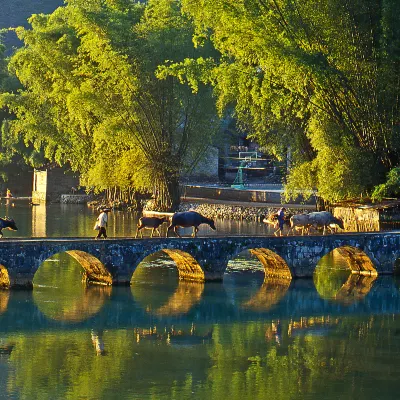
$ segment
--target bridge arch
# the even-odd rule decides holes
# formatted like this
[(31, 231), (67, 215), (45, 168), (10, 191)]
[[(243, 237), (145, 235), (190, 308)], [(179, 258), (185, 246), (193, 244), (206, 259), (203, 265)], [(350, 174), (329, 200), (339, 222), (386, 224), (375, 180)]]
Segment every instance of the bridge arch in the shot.
[(4, 266), (0, 264), (0, 289), (9, 289), (10, 287), (10, 280), (8, 271)]
[(352, 274), (371, 276), (377, 276), (378, 274), (377, 270), (372, 262), (370, 257), (366, 253), (366, 252), (356, 247), (348, 245), (344, 245), (336, 248), (324, 255), (332, 254), (333, 257), (341, 257), (345, 262), (349, 269)]
[[(244, 295), (239, 292), (234, 295), (239, 297), (235, 300), (240, 304), (241, 308), (258, 312), (268, 311), (275, 305), (279, 303), (285, 296), (291, 283), (292, 277), (291, 272), (287, 263), (280, 255), (269, 249), (261, 247), (255, 248), (245, 248), (238, 252), (228, 261), (225, 273), (237, 273), (231, 277), (226, 276), (224, 280), (229, 286), (231, 281), (240, 283), (245, 276), (247, 277), (246, 281), (246, 285), (251, 285)], [(249, 272), (250, 271), (258, 273), (261, 275), (252, 274), (251, 279), (242, 272)], [(259, 288), (254, 291), (257, 286)]]
[[(186, 270), (194, 264), (194, 268), (200, 268), (193, 258), (189, 255), (179, 250), (170, 251), (168, 248), (167, 251), (161, 250), (146, 257), (139, 263), (134, 272), (131, 279), (131, 291), (134, 299), (145, 311), (157, 316), (173, 316), (182, 315), (188, 313), (193, 306), (200, 302), (204, 289), (204, 274), (202, 273), (199, 280), (196, 281), (196, 276), (190, 275), (191, 271)], [(186, 273), (182, 278), (182, 272)]]
[(317, 291), (322, 298), (337, 301), (346, 304), (350, 304), (365, 297), (369, 292), (378, 274), (371, 260), (365, 252), (358, 248), (349, 245), (345, 245), (336, 248), (324, 255), (319, 261), (314, 272), (314, 283)]
[(81, 265), (84, 270), (85, 274), (84, 278), (86, 281), (86, 283), (93, 284), (112, 285), (112, 277), (110, 273), (106, 268), (97, 258), (90, 254), (86, 252), (78, 250), (67, 250), (66, 253), (76, 260)]
[(263, 268), (265, 276), (265, 280), (271, 279), (286, 279), (290, 281), (292, 279), (292, 275), (289, 267), (285, 260), (279, 255), (275, 252), (266, 248), (261, 247), (257, 248), (248, 248), (242, 249), (231, 258), (228, 262), (227, 268), (229, 265), (229, 261), (233, 260), (241, 254), (247, 252), (256, 257), (261, 264)]
[(174, 261), (176, 267), (178, 272), (179, 280), (182, 280), (196, 282), (205, 282), (205, 275), (203, 269), (193, 256), (186, 252), (182, 250), (178, 249), (163, 248), (159, 250), (145, 256), (141, 260), (134, 269), (135, 271), (137, 267), (142, 262), (148, 257), (155, 254), (161, 252), (165, 254)]

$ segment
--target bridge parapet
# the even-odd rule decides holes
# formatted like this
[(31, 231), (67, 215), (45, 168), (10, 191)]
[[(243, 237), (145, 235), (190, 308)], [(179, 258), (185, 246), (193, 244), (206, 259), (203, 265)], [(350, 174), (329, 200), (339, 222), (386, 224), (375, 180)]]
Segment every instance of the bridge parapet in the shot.
[[(344, 248), (350, 254), (358, 254), (372, 262), (366, 270), (371, 271), (371, 265), (380, 274), (393, 274), (395, 262), (400, 255), (400, 235), (396, 232), (377, 233), (349, 234), (317, 236), (265, 237), (260, 236), (187, 238), (109, 239), (100, 241), (86, 238), (9, 239), (0, 241), (0, 263), (3, 267), (0, 271), (0, 277), (8, 275), (11, 286), (32, 286), (33, 277), (42, 262), (57, 253), (74, 251), (78, 254), (86, 253), (99, 260), (105, 268), (103, 271), (99, 265), (91, 271), (108, 277), (108, 283), (128, 285), (137, 266), (145, 257), (163, 250), (176, 261), (182, 261), (181, 278), (200, 281), (221, 280), (229, 262), (243, 251), (250, 250), (268, 267), (267, 271), (270, 275), (280, 277), (281, 272), (287, 268), (292, 277), (312, 277), (315, 267), (322, 257), (335, 249)], [(362, 271), (361, 263), (355, 270)], [(97, 277), (94, 281), (102, 281)]]

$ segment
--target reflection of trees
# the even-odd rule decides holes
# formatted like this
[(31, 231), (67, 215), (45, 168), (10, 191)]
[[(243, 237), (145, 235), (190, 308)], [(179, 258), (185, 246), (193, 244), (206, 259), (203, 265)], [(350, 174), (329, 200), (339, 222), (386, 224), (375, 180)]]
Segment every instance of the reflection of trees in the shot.
[(86, 287), (81, 285), (80, 290), (72, 293), (67, 293), (56, 288), (49, 288), (37, 290), (34, 289), (33, 298), (40, 311), (49, 318), (51, 319), (69, 322), (77, 322), (85, 320), (99, 312), (105, 303), (109, 298), (111, 294), (111, 287), (96, 286), (94, 287), (90, 286)]
[[(301, 318), (291, 321), (280, 321), (281, 329), (280, 347), (274, 340), (268, 342), (266, 333), (272, 321), (223, 324), (215, 324), (212, 328), (212, 341), (191, 341), (191, 337), (205, 337), (209, 328), (197, 331), (193, 336), (191, 326), (175, 327), (175, 336), (186, 340), (168, 343), (166, 337), (172, 328), (165, 331), (164, 323), (152, 328), (139, 328), (132, 330), (104, 330), (100, 338), (104, 344), (105, 356), (99, 359), (92, 343), (92, 334), (91, 330), (68, 332), (41, 332), (35, 335), (18, 333), (15, 337), (8, 338), (15, 346), (10, 356), (11, 367), (6, 389), (22, 398), (37, 399), (49, 399), (62, 398), (68, 399), (155, 398), (260, 399), (290, 400), (309, 395), (313, 398), (324, 398), (323, 394), (339, 385), (342, 398), (355, 398), (365, 390), (364, 384), (371, 388), (371, 381), (385, 377), (385, 382), (393, 391), (397, 384), (398, 370), (393, 363), (393, 354), (400, 352), (400, 343), (395, 335), (400, 327), (400, 319), (393, 315), (378, 317), (343, 317), (339, 319), (327, 317)], [(316, 336), (310, 329), (307, 335), (294, 335), (295, 332), (315, 327), (323, 328)], [(355, 377), (358, 383), (354, 388)]]
[(267, 278), (257, 293), (253, 296), (247, 301), (242, 304), (242, 308), (250, 309), (254, 311), (266, 311), (279, 302), (285, 295), (290, 285), (291, 280), (283, 278), (280, 279), (276, 278)]
[(199, 356), (199, 347), (184, 346), (172, 346), (165, 341), (137, 341), (133, 330), (118, 330), (116, 331), (104, 331), (102, 335), (105, 351), (104, 357), (97, 357), (98, 351), (93, 348), (91, 331), (72, 332), (44, 333), (17, 337), (10, 361), (12, 368), (8, 381), (7, 389), (13, 393), (18, 393), (20, 398), (44, 400), (45, 399), (88, 399), (135, 398), (170, 398), (169, 394), (172, 386), (184, 387), (187, 380), (194, 383), (204, 381), (210, 362), (202, 344)]

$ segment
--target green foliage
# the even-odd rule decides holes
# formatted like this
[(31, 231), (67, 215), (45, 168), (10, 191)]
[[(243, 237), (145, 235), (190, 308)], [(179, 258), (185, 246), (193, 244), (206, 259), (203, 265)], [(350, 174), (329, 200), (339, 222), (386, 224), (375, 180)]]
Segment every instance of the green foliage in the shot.
[(70, 0), (66, 6), (59, 8), (51, 15), (34, 15), (30, 18), (31, 30), (18, 27), (17, 32), (26, 45), (12, 57), (10, 66), (26, 89), (20, 94), (3, 96), (3, 102), (18, 118), (11, 124), (14, 134), (23, 136), (26, 143), (32, 144), (35, 149), (43, 149), (46, 157), (62, 165), (68, 162), (74, 170), (80, 171), (84, 182), (99, 190), (116, 186), (123, 188), (132, 187), (154, 193), (159, 204), (165, 209), (175, 208), (179, 199), (178, 183), (181, 172), (209, 145), (218, 125), (211, 91), (203, 85), (195, 95), (174, 77), (156, 77), (157, 68), (168, 60), (178, 62), (201, 51), (194, 51), (191, 39), (193, 32), (191, 22), (180, 12), (180, 2), (175, 0), (149, 1), (146, 6), (128, 1)]
[(343, 0), (308, 0), (300, 2), (291, 0), (251, 0), (244, 2), (233, 0), (205, 0), (201, 1), (183, 0), (183, 9), (193, 18), (196, 28), (194, 42), (200, 44), (209, 37), (222, 57), (211, 59), (194, 59), (171, 65), (168, 73), (187, 81), (196, 91), (196, 81), (213, 83), (219, 111), (234, 106), (236, 116), (244, 128), (250, 131), (253, 137), (281, 160), (290, 148), (291, 166), (287, 196), (310, 191), (310, 184), (327, 200), (337, 200), (370, 192), (377, 183), (381, 182), (386, 171), (398, 164), (400, 152), (400, 104), (398, 96), (400, 82), (397, 78), (400, 71), (400, 4), (394, 0), (380, 2), (359, 0), (351, 2)]
[(400, 167), (396, 167), (391, 169), (387, 175), (387, 179), (385, 183), (378, 185), (375, 187), (371, 197), (373, 201), (381, 201), (385, 197), (400, 197)]

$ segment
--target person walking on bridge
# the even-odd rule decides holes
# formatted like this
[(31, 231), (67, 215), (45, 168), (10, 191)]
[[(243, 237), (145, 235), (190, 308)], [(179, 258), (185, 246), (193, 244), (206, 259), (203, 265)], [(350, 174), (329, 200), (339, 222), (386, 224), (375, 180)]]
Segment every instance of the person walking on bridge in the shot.
[(277, 228), (278, 228), (274, 233), (275, 236), (283, 236), (283, 231), (285, 220), (285, 213), (286, 209), (287, 208), (283, 207), (279, 209), (277, 215)]
[(111, 209), (105, 208), (103, 209), (102, 209), (100, 214), (97, 219), (96, 224), (96, 225), (99, 229), (98, 234), (95, 239), (100, 239), (102, 236), (107, 239), (107, 234), (106, 230), (108, 223), (108, 211), (109, 213)]

